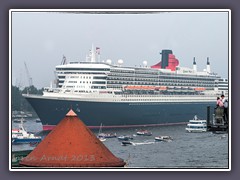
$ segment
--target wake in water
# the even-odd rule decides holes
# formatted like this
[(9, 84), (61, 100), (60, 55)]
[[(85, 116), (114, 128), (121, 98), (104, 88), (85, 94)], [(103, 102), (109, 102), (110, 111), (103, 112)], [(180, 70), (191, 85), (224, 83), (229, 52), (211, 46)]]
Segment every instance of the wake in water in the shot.
[(132, 145), (137, 146), (137, 145), (141, 145), (154, 144), (156, 142), (141, 142), (143, 143), (139, 142), (141, 143), (136, 143), (132, 142)]

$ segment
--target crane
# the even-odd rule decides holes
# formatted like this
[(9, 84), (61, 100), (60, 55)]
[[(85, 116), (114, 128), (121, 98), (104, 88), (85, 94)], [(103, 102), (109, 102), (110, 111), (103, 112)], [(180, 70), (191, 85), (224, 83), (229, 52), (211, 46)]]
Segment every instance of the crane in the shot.
[(29, 86), (29, 87), (32, 86), (32, 78), (31, 78), (27, 67), (26, 62), (24, 62), (25, 68), (27, 75)]

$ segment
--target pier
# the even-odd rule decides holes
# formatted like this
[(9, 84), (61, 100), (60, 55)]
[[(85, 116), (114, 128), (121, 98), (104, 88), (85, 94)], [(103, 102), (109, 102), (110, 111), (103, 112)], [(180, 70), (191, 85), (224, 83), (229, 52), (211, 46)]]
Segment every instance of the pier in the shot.
[(222, 108), (216, 108), (215, 107), (214, 112), (211, 120), (210, 116), (211, 114), (211, 109), (209, 105), (207, 108), (207, 130), (213, 132), (219, 133), (228, 132), (228, 121), (225, 121), (224, 118), (224, 109)]

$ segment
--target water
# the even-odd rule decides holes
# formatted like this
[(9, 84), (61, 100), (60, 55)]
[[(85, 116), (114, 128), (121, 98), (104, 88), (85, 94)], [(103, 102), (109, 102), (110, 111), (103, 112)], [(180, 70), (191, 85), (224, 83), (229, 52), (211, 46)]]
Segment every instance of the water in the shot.
[[(107, 139), (104, 143), (114, 155), (127, 161), (128, 167), (131, 168), (135, 167), (144, 168), (218, 168), (228, 168), (229, 162), (228, 158), (229, 154), (228, 134), (214, 134), (210, 132), (202, 133), (187, 133), (185, 130), (186, 125), (177, 125), (175, 126), (169, 126), (151, 127), (143, 128), (152, 132), (153, 136), (134, 136), (133, 145), (122, 146), (120, 141), (116, 138)], [(131, 135), (136, 134), (137, 129), (133, 128), (126, 128), (122, 129), (103, 129), (103, 133), (111, 133), (109, 132), (117, 133), (118, 136), (123, 135)], [(36, 132), (41, 130), (41, 123), (36, 123), (35, 120), (28, 120), (24, 125), (28, 131)], [(161, 135), (172, 136), (173, 141), (169, 142), (155, 142), (154, 137)], [(23, 145), (12, 145), (12, 150), (18, 150), (35, 149), (27, 144)], [(13, 127), (18, 127), (18, 124), (13, 123)], [(97, 134), (98, 130), (93, 131)]]

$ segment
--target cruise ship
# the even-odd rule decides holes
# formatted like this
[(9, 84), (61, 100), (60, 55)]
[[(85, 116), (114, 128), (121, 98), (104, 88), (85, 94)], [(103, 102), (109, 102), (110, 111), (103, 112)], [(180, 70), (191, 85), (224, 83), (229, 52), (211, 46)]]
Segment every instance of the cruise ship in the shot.
[[(195, 115), (201, 115), (201, 117), (206, 118), (207, 110), (207, 106), (215, 106), (216, 102), (216, 97), (222, 94), (223, 90), (219, 88), (219, 82), (222, 82), (221, 77), (215, 73), (211, 73), (209, 57), (207, 59), (206, 68), (202, 71), (197, 71), (197, 64), (195, 58), (193, 58), (193, 68), (179, 67), (179, 61), (175, 56), (172, 51), (167, 49), (161, 51), (161, 61), (153, 66), (148, 66), (148, 61), (143, 61), (142, 67), (127, 67), (123, 66), (123, 60), (119, 59), (115, 64), (109, 59), (104, 61), (100, 60), (100, 48), (92, 48), (91, 52), (86, 56), (86, 60), (79, 62), (66, 62), (66, 58), (64, 57), (61, 65), (57, 65), (55, 71), (57, 79), (55, 88), (51, 86), (44, 89), (43, 95), (24, 94), (24, 96), (35, 110), (42, 122), (44, 130), (51, 129), (62, 120), (69, 109), (73, 109), (84, 123), (91, 128), (98, 128), (102, 124), (103, 128), (122, 127), (132, 127), (147, 126), (168, 125), (185, 123)], [(224, 92), (228, 91), (226, 86)]]

